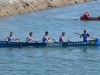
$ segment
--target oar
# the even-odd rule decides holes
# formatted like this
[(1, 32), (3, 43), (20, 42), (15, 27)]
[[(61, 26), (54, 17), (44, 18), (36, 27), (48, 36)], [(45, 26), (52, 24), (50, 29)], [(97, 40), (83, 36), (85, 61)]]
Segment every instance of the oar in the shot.
[(61, 47), (62, 45), (62, 44), (58, 42), (54, 39), (51, 39), (60, 45)]
[(81, 35), (81, 34), (74, 32), (72, 33), (76, 34)]
[(22, 48), (22, 46), (21, 41), (18, 37), (19, 42)]
[(99, 38), (92, 36), (89, 37), (92, 38), (96, 40)]
[(74, 18), (73, 20), (79, 20), (81, 18), (75, 18), (77, 19)]
[[(66, 48), (65, 46), (62, 46), (62, 44), (58, 42), (54, 39), (51, 39), (60, 45), (61, 47)], [(69, 42), (71, 42), (70, 39)]]
[(79, 20), (77, 19), (72, 19), (75, 20)]
[(67, 47), (62, 46), (62, 44), (58, 42), (54, 39), (51, 39), (60, 45), (61, 47), (65, 48)]
[(67, 41), (72, 42), (71, 40), (67, 39)]

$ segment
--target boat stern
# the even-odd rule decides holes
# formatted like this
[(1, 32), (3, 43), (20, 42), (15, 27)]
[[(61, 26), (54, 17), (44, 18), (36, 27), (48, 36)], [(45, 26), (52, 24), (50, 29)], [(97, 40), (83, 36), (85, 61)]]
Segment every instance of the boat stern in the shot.
[(96, 46), (100, 46), (100, 39), (97, 39), (96, 43), (95, 44)]

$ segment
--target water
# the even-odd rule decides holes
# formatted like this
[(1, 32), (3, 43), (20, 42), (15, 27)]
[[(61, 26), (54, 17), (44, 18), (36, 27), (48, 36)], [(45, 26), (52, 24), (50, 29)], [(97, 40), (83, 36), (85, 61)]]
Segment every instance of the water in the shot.
[[(100, 75), (99, 69), (100, 63), (100, 47), (70, 47), (64, 48), (60, 47), (52, 48), (47, 47), (45, 48), (30, 48), (27, 47), (23, 48), (0, 48), (0, 75)], [(100, 25), (99, 27), (100, 21), (80, 21), (79, 18), (85, 11), (87, 11), (91, 14), (89, 15), (94, 17), (96, 16), (100, 16), (99, 12), (100, 12), (99, 7), (100, 9), (100, 0), (97, 0), (99, 1), (87, 3), (70, 6), (58, 8), (51, 9), (49, 10), (45, 10), (37, 12), (27, 13), (19, 15), (14, 15), (7, 17), (0, 18), (0, 40), (4, 40), (4, 38), (8, 35), (10, 31), (13, 31), (16, 38), (18, 37), (22, 40), (20, 41), (25, 41), (26, 38), (31, 30), (34, 34), (34, 39), (41, 41), (42, 38), (46, 30), (49, 31), (49, 36), (57, 40), (63, 31), (66, 32), (66, 37), (72, 40), (72, 41), (76, 41), (83, 40), (79, 38), (79, 35), (74, 34), (71, 32), (75, 32), (82, 33), (84, 29), (86, 29), (88, 33), (92, 36), (100, 37), (100, 31), (99, 33)], [(77, 19), (78, 20), (73, 20), (73, 19)]]

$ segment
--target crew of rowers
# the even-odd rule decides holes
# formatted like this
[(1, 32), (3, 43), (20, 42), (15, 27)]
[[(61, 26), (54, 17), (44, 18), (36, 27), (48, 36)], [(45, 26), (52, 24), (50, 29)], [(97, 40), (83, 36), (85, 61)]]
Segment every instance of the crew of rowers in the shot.
[[(13, 32), (11, 32), (9, 33), (11, 34), (4, 39), (8, 42), (20, 42), (20, 39), (19, 38), (15, 39), (13, 35)], [(77, 34), (81, 35), (80, 36), (81, 39), (83, 36), (83, 41), (86, 42), (87, 42), (87, 37), (93, 38), (95, 37), (90, 36), (86, 31), (85, 29), (83, 33), (84, 34), (75, 33)], [(42, 42), (45, 43), (52, 43), (52, 39), (53, 40), (50, 36), (50, 38), (46, 37), (48, 36), (48, 31), (46, 31), (44, 36), (43, 37)], [(32, 38), (33, 34), (34, 33), (30, 32), (28, 37), (26, 39), (26, 43), (32, 43), (30, 42), (37, 43), (38, 43), (38, 41)], [(61, 43), (69, 41), (70, 43), (70, 40), (66, 38), (67, 39), (64, 38), (65, 34), (65, 32), (62, 32), (61, 36), (59, 38), (59, 43)], [(95, 39), (97, 39), (96, 37)]]

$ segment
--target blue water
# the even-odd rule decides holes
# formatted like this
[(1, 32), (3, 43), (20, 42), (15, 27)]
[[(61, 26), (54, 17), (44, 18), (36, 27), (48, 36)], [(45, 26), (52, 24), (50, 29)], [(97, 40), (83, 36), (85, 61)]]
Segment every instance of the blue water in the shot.
[[(41, 48), (31, 48), (25, 47), (23, 48), (0, 48), (0, 75), (100, 75), (100, 71), (99, 65), (100, 67), (100, 47), (66, 47), (68, 48), (57, 47), (49, 48), (51, 47)], [(43, 36), (45, 31), (49, 31), (49, 36), (57, 40), (63, 31), (66, 32), (65, 39), (66, 37), (73, 41), (80, 41), (79, 35), (73, 34), (72, 32), (84, 33), (83, 32), (83, 30), (86, 29), (88, 33), (92, 36), (100, 37), (100, 30), (99, 32), (100, 26), (100, 21), (81, 21), (79, 20), (80, 16), (82, 16), (85, 11), (88, 11), (91, 17), (96, 17), (100, 16), (100, 9), (99, 11), (100, 5), (100, 0), (97, 1), (80, 4), (69, 6), (57, 8), (50, 9), (36, 12), (27, 13), (19, 15), (13, 15), (8, 17), (4, 17), (0, 18), (0, 40), (4, 40), (5, 37), (9, 35), (9, 32), (13, 31), (16, 38), (20, 38), (22, 40), (20, 41), (25, 41), (26, 38), (29, 34), (29, 32), (33, 32), (34, 34), (33, 38), (40, 41), (41, 42)]]

